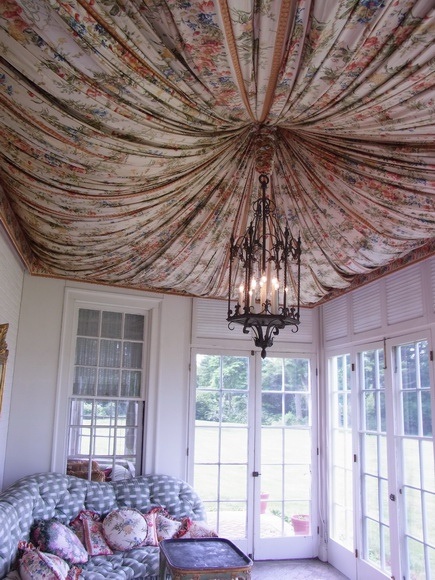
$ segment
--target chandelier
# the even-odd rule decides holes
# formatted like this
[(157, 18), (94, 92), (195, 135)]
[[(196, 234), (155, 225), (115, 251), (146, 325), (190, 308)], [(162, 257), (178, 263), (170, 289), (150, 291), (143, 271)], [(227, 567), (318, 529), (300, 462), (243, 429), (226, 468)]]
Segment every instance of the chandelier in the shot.
[(274, 202), (266, 196), (269, 179), (268, 174), (262, 173), (259, 178), (262, 195), (253, 205), (254, 216), (244, 235), (236, 238), (232, 235), (230, 241), (230, 254), (228, 308), (228, 327), (234, 329), (233, 323), (242, 325), (244, 334), (248, 334), (252, 329), (255, 345), (260, 348), (262, 358), (266, 358), (266, 349), (273, 345), (273, 338), (287, 326), (291, 326), (293, 332), (297, 332), (300, 321), (300, 285), (301, 243), (300, 236), (297, 240), (292, 236), (286, 220), (284, 229), (281, 229)]

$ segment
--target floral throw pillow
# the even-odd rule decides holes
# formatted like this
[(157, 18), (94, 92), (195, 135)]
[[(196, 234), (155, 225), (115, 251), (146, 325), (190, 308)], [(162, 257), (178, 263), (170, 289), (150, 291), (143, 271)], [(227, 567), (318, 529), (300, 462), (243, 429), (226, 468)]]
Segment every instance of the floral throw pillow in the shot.
[(99, 513), (91, 510), (82, 510), (70, 524), (70, 525), (85, 547), (89, 555), (93, 556), (100, 555), (106, 555), (113, 554), (113, 552), (106, 542), (103, 532), (101, 517)]
[(72, 529), (55, 519), (49, 520), (36, 520), (30, 531), (30, 539), (33, 544), (42, 551), (57, 555), (71, 565), (86, 563), (89, 557), (85, 548)]
[(181, 522), (173, 519), (162, 514), (157, 514), (156, 522), (156, 526), (158, 542), (165, 539), (172, 539), (179, 530), (181, 526)]
[(132, 549), (142, 544), (146, 540), (148, 528), (147, 523), (141, 512), (133, 508), (121, 508), (112, 511), (107, 515), (103, 521), (103, 533), (107, 543), (112, 550), (117, 550), (124, 551)]
[(208, 526), (206, 522), (200, 521), (192, 521), (190, 526), (187, 532), (181, 537), (185, 539), (190, 538), (218, 537), (218, 533)]
[(142, 514), (147, 524), (147, 534), (145, 540), (141, 544), (141, 546), (154, 546), (154, 547), (158, 546), (157, 528), (156, 524), (157, 512), (153, 511), (153, 510), (145, 514)]
[(80, 573), (79, 569), (75, 567), (71, 569), (67, 563), (59, 557), (53, 554), (41, 552), (30, 543), (24, 542), (20, 542), (18, 546), (20, 555), (19, 564), (19, 572), (21, 580), (71, 580), (78, 579)]
[(113, 554), (113, 552), (107, 543), (103, 531), (103, 522), (85, 518), (83, 521), (85, 544), (88, 553), (92, 556)]

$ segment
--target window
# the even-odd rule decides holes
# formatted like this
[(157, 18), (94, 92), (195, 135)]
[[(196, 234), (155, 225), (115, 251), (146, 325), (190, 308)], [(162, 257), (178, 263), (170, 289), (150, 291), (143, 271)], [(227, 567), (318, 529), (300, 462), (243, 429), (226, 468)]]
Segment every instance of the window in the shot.
[(69, 416), (67, 458), (67, 473), (99, 480), (128, 478), (141, 472), (144, 375), (144, 341), (146, 317), (142, 314), (83, 307), (78, 309), (74, 353), (72, 396), (69, 402)]
[(387, 454), (386, 410), (385, 395), (385, 365), (383, 349), (373, 349), (359, 353), (359, 381), (360, 441), (360, 469), (362, 540), (363, 558), (373, 565), (391, 576), (389, 493), (388, 485), (389, 481)]
[(330, 488), (331, 496), (331, 537), (337, 542), (347, 548), (352, 548), (354, 540), (353, 521), (353, 487), (352, 472), (353, 468), (352, 457), (351, 385), (350, 375), (351, 373), (350, 354), (344, 354), (332, 357), (329, 361), (329, 374), (331, 414), (330, 429), (332, 446), (330, 451), (331, 473), (331, 484)]

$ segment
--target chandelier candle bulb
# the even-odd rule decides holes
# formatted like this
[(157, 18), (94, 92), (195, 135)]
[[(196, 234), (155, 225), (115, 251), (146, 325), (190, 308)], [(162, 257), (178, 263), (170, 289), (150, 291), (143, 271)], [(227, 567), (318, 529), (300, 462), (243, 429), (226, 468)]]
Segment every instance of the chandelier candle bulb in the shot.
[(272, 289), (271, 309), (272, 313), (273, 313), (277, 314), (279, 306), (278, 305), (278, 289), (274, 287), (273, 291)]

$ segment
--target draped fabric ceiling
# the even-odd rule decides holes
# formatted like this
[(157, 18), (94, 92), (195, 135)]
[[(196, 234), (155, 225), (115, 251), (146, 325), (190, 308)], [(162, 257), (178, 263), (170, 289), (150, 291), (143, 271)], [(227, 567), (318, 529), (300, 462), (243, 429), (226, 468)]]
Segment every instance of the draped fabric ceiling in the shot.
[(207, 297), (226, 297), (230, 233), (241, 234), (252, 216), (252, 204), (258, 196), (258, 148), (264, 136), (274, 143), (269, 194), (302, 242), (302, 304), (313, 305), (388, 271), (435, 252), (435, 1), (427, 0), (1, 0), (0, 9), (0, 218), (31, 274)]

